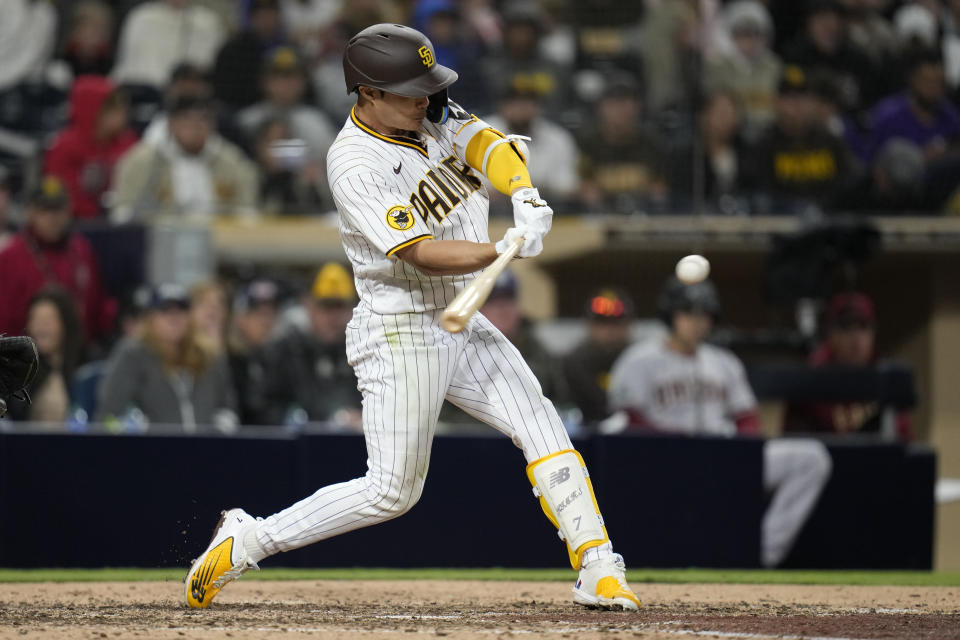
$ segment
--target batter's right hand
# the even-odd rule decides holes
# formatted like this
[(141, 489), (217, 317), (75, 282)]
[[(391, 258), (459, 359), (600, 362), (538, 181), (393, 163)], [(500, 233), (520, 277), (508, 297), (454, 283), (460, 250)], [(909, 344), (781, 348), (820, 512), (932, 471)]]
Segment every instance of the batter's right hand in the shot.
[(541, 253), (543, 249), (543, 233), (533, 229), (525, 225), (518, 226), (509, 228), (502, 239), (495, 245), (497, 253), (501, 254), (509, 248), (517, 237), (524, 237), (524, 243), (516, 257), (525, 258), (533, 257)]

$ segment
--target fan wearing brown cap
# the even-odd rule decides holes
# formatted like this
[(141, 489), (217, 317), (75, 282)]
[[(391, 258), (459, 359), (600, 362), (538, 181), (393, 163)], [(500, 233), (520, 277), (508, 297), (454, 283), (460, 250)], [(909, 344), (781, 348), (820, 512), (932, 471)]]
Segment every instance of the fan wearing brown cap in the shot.
[(261, 62), (261, 83), (263, 100), (241, 111), (236, 118), (250, 140), (255, 139), (262, 127), (270, 121), (283, 123), (289, 134), (286, 138), (274, 141), (271, 150), (286, 165), (296, 170), (298, 176), (304, 182), (326, 190), (325, 167), (327, 152), (336, 135), (336, 130), (323, 112), (308, 103), (307, 93), (308, 83), (306, 63), (294, 48), (283, 46), (270, 51)]
[(27, 313), (31, 298), (44, 287), (54, 285), (68, 292), (76, 306), (86, 337), (92, 340), (106, 337), (112, 330), (117, 307), (115, 301), (109, 297), (101, 281), (99, 265), (91, 245), (84, 236), (71, 230), (73, 217), (69, 196), (65, 185), (58, 177), (46, 176), (30, 190), (27, 201), (25, 226), (20, 233), (14, 235), (0, 250), (0, 273), (17, 275), (0, 277), (0, 334), (21, 335), (26, 327)]

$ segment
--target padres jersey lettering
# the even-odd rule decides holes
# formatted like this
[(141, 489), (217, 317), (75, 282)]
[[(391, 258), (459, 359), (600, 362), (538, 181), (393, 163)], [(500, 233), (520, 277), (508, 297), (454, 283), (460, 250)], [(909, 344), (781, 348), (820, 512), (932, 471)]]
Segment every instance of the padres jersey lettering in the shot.
[[(440, 126), (425, 120), (420, 133), (421, 140), (394, 139), (374, 132), (352, 113), (328, 153), (328, 178), (340, 216), (339, 229), (346, 253), (353, 267), (359, 298), (377, 313), (423, 312), (445, 307), (473, 276), (429, 276), (394, 257), (398, 251), (424, 239), (488, 242), (487, 225), (489, 201), (479, 175), (454, 156), (452, 138), (462, 121), (452, 118)], [(459, 108), (451, 110), (465, 116)]]

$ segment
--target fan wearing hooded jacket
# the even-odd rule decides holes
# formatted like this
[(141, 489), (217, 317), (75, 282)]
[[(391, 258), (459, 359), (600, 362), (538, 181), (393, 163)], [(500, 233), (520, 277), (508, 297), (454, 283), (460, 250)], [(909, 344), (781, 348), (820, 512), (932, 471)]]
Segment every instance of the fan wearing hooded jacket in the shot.
[(116, 89), (110, 80), (99, 76), (81, 76), (74, 82), (70, 97), (70, 125), (59, 133), (45, 157), (46, 173), (60, 178), (66, 186), (75, 216), (82, 219), (97, 218), (106, 208), (102, 200), (110, 185), (114, 167), (122, 155), (137, 142), (137, 134), (129, 127), (129, 106), (123, 93)]

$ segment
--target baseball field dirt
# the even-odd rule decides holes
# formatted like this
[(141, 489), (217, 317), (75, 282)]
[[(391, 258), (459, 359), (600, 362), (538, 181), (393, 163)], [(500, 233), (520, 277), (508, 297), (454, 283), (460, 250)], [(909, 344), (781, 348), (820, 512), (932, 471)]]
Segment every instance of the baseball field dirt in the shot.
[(685, 637), (727, 638), (910, 639), (960, 640), (960, 587), (756, 585), (730, 584), (638, 584), (635, 589), (646, 606), (638, 613), (591, 611), (574, 606), (569, 599), (570, 583), (550, 582), (431, 580), (241, 581), (227, 586), (209, 610), (188, 610), (181, 605), (181, 582), (38, 583), (0, 584), (0, 640), (52, 638), (301, 638), (378, 638), (444, 637), (450, 640), (498, 637), (670, 640)]

